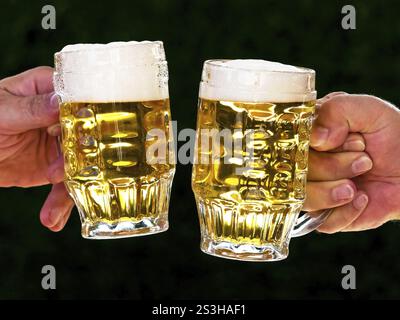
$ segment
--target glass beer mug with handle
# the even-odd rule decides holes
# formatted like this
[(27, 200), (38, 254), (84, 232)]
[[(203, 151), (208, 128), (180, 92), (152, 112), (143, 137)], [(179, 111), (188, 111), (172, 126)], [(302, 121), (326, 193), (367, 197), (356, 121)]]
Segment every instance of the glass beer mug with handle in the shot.
[(232, 259), (250, 261), (272, 261), (287, 258), (290, 238), (308, 233), (322, 224), (329, 214), (329, 210), (322, 212), (317, 216), (312, 217), (306, 213), (299, 217), (300, 212), (305, 199), (305, 191), (308, 161), (309, 140), (316, 99), (315, 82), (315, 74), (313, 70), (260, 60), (211, 60), (205, 61), (200, 86), (195, 155), (192, 176), (192, 188), (194, 192), (198, 209), (201, 233), (201, 248), (203, 252), (213, 255)]
[[(82, 224), (82, 237), (97, 239), (137, 236), (161, 232), (168, 229), (168, 211), (170, 191), (175, 169), (170, 126), (170, 115), (168, 85), (168, 72), (163, 45), (160, 41), (133, 41), (104, 44), (86, 44), (68, 45), (55, 55), (54, 87), (60, 102), (60, 118), (62, 130), (62, 147), (65, 165), (65, 184), (79, 211)], [(164, 148), (165, 153), (159, 153), (157, 161), (149, 160), (148, 152), (155, 144)], [(164, 134), (164, 140), (158, 139), (150, 133), (155, 130)]]

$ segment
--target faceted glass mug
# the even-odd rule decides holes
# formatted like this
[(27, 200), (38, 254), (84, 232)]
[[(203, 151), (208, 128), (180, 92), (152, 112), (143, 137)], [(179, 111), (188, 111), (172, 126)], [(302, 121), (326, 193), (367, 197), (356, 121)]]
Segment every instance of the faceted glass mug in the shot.
[[(65, 184), (78, 209), (82, 224), (82, 237), (94, 239), (104, 239), (146, 235), (168, 230), (168, 210), (171, 186), (175, 170), (174, 154), (171, 149), (172, 137), (170, 130), (170, 113), (168, 87), (168, 72), (163, 45), (160, 41), (152, 42), (148, 41), (138, 42), (132, 41), (106, 44), (83, 44), (66, 46), (63, 50), (55, 54), (54, 86), (60, 102), (60, 118), (62, 130), (62, 147), (65, 163)], [(156, 144), (164, 147), (165, 152), (154, 161), (148, 151)], [(157, 131), (164, 134), (164, 140), (156, 139), (150, 132)]]
[(250, 261), (272, 261), (287, 258), (290, 238), (308, 233), (317, 228), (330, 215), (330, 209), (312, 217), (308, 214), (299, 215), (306, 196), (309, 140), (316, 100), (315, 81), (315, 74), (314, 70), (260, 60), (208, 60), (204, 64), (199, 94), (195, 156), (192, 177), (192, 187), (197, 203), (201, 234), (201, 250), (208, 254), (231, 259)]

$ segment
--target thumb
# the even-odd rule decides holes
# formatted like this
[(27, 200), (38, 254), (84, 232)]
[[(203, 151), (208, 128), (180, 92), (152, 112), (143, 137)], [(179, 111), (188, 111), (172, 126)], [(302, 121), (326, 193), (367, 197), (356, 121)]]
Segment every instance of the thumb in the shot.
[(7, 107), (7, 111), (2, 120), (8, 123), (2, 125), (9, 125), (12, 131), (18, 130), (19, 132), (43, 127), (47, 127), (57, 122), (59, 115), (59, 110), (57, 96), (53, 93), (46, 94), (23, 97), (15, 97), (10, 98), (11, 102)]
[(310, 144), (314, 149), (321, 151), (327, 151), (341, 146), (345, 141), (349, 133), (354, 132), (365, 134), (379, 130), (384, 127), (388, 120), (387, 118), (388, 110), (392, 109), (388, 103), (376, 97), (365, 95), (360, 95), (338, 94), (322, 102), (322, 104), (317, 110), (317, 116), (312, 128)]

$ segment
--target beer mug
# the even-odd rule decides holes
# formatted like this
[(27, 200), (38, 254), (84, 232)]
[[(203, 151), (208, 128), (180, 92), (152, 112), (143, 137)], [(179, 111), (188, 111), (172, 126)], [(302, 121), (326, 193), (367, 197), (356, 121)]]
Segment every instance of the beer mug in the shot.
[[(170, 126), (170, 113), (168, 87), (168, 72), (163, 45), (160, 41), (152, 42), (148, 41), (138, 42), (133, 41), (105, 44), (86, 44), (68, 45), (55, 55), (54, 87), (60, 101), (60, 118), (62, 130), (62, 147), (65, 165), (65, 184), (78, 209), (82, 224), (82, 236), (86, 238), (99, 239), (138, 236), (161, 232), (168, 229), (168, 210), (171, 186), (175, 170), (174, 155), (170, 148), (172, 137)], [(150, 161), (146, 152), (155, 144), (162, 144), (167, 151), (159, 161)], [(153, 129), (165, 133), (165, 141), (156, 140), (150, 133)]]
[(313, 70), (260, 60), (209, 60), (204, 63), (199, 92), (196, 144), (192, 180), (192, 187), (197, 203), (201, 234), (201, 248), (203, 252), (216, 256), (245, 261), (272, 261), (287, 258), (290, 238), (305, 234), (317, 228), (329, 216), (329, 210), (312, 217), (306, 213), (299, 217), (306, 195), (305, 190), (307, 175), (309, 141), (316, 100), (315, 81), (315, 74)]

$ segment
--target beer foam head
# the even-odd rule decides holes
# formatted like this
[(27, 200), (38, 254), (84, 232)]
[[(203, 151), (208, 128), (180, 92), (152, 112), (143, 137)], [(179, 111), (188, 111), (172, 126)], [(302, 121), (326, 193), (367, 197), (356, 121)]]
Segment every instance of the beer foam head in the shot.
[(163, 45), (162, 41), (130, 41), (128, 42), (116, 42), (105, 44), (83, 44), (67, 45), (59, 52), (55, 54), (55, 61), (54, 84), (55, 90), (63, 102), (118, 102), (158, 100), (168, 98), (168, 72)]
[(199, 95), (201, 98), (213, 100), (224, 100), (248, 102), (279, 102), (284, 103), (309, 101), (316, 99), (315, 82), (315, 72), (314, 70), (273, 62), (263, 60), (243, 59), (236, 60), (209, 60), (204, 63)]

